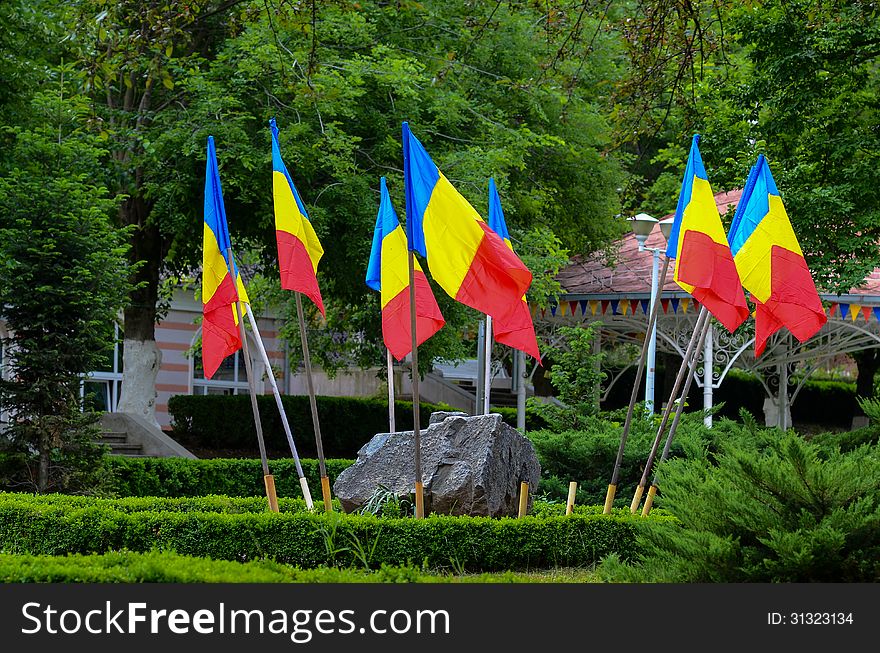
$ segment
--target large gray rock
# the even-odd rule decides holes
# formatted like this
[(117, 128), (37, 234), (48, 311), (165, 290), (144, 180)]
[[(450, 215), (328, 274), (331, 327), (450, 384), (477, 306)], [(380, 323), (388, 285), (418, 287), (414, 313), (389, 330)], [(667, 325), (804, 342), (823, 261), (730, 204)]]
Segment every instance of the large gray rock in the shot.
[[(426, 512), (460, 515), (513, 516), (517, 514), (521, 480), (529, 483), (530, 492), (534, 492), (540, 477), (540, 467), (533, 444), (496, 414), (469, 417), (463, 413), (441, 413), (432, 414), (429, 425), (421, 433), (421, 460)], [(399, 495), (408, 495), (414, 492), (414, 439), (412, 431), (378, 434), (359, 450), (357, 462), (340, 474), (333, 486), (334, 492), (346, 512), (352, 512), (364, 505), (380, 485)]]

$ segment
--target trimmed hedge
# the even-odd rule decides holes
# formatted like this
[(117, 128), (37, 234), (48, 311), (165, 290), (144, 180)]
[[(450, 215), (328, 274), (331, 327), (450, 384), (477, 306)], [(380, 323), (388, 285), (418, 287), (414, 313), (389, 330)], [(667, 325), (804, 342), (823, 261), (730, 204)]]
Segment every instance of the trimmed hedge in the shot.
[[(173, 421), (171, 436), (186, 447), (225, 450), (253, 450), (256, 440), (249, 395), (177, 395), (171, 397), (168, 406)], [(354, 458), (359, 449), (375, 435), (388, 431), (388, 400), (368, 398), (317, 396), (317, 402), (325, 456)], [(292, 395), (281, 397), (300, 457), (316, 457), (316, 451), (309, 403), (307, 396)], [(272, 456), (289, 456), (290, 452), (274, 399), (270, 396), (258, 396), (258, 402), (267, 450)], [(412, 402), (396, 401), (395, 406), (396, 429), (412, 430)], [(449, 406), (420, 403), (421, 427), (427, 426), (431, 413), (440, 410), (446, 411), (457, 410)], [(546, 428), (548, 423), (530, 409), (526, 411), (526, 429), (531, 430)], [(493, 408), (492, 412), (501, 414), (504, 421), (515, 428), (517, 421), (516, 408)]]
[[(39, 495), (12, 493), (0, 493), (0, 503), (7, 501), (19, 504), (50, 506), (69, 511), (95, 507), (127, 513), (148, 512), (177, 512), (242, 514), (270, 512), (266, 497), (235, 497), (215, 495), (175, 498), (150, 496), (138, 497), (104, 498), (58, 494)], [(302, 498), (279, 498), (279, 509), (281, 513), (309, 512)], [(323, 512), (323, 503), (319, 501), (314, 504), (314, 510)], [(338, 502), (334, 506), (339, 509)]]
[[(859, 414), (854, 383), (812, 379), (808, 379), (791, 408), (792, 419), (795, 423), (814, 424), (830, 427), (850, 427), (853, 415)], [(724, 404), (716, 415), (738, 420), (740, 408), (745, 408), (763, 424), (763, 404), (766, 394), (759, 380), (743, 370), (731, 369), (719, 388), (714, 391), (713, 400), (715, 404)], [(634, 370), (629, 370), (616, 382), (608, 399), (602, 406), (605, 411), (627, 406), (634, 378)], [(662, 364), (658, 363), (657, 386), (655, 390), (656, 401), (665, 401), (671, 388), (663, 386)], [(702, 408), (702, 388), (692, 384), (687, 401), (689, 406), (698, 409)], [(644, 379), (638, 397), (644, 397)], [(674, 364), (677, 370), (680, 359)]]
[(156, 549), (215, 559), (245, 561), (267, 558), (305, 568), (340, 565), (344, 566), (417, 565), (435, 569), (452, 567), (474, 571), (487, 571), (591, 565), (612, 552), (625, 561), (637, 555), (636, 529), (655, 520), (669, 520), (666, 516), (639, 518), (622, 509), (611, 515), (575, 515), (543, 518), (499, 519), (434, 515), (422, 520), (382, 518), (358, 515), (297, 513), (275, 514), (195, 512), (125, 512), (102, 505), (65, 505), (30, 495), (0, 495), (0, 550), (7, 553), (26, 554), (99, 553), (122, 550), (145, 552)]
[(593, 579), (591, 572), (577, 572), (573, 574), (527, 575), (510, 572), (464, 576), (448, 574), (433, 574), (410, 567), (382, 566), (376, 570), (321, 568), (304, 570), (267, 560), (242, 563), (184, 556), (171, 552), (154, 551), (148, 553), (118, 552), (96, 555), (43, 556), (0, 554), (0, 582), (9, 583), (43, 582), (88, 583), (321, 583), (523, 583), (546, 582), (585, 582)]
[[(121, 496), (195, 497), (205, 495), (222, 495), (244, 497), (259, 497), (265, 494), (261, 461), (257, 459), (226, 459), (136, 458), (111, 456), (109, 465), (115, 476), (114, 493)], [(269, 468), (275, 479), (276, 491), (279, 497), (301, 497), (301, 491), (295, 465), (292, 459), (269, 461)], [(301, 463), (313, 497), (320, 499), (320, 478), (318, 460), (302, 458)], [(339, 474), (355, 461), (347, 459), (325, 459), (326, 467), (331, 486)]]
[[(247, 450), (254, 449), (257, 440), (249, 395), (207, 395), (199, 396), (177, 395), (170, 398), (168, 408), (172, 421), (172, 437), (186, 447), (217, 449)], [(317, 396), (316, 400), (321, 428), (323, 449), (326, 457), (354, 457), (357, 451), (376, 434), (388, 432), (388, 408), (386, 399)], [(282, 400), (300, 457), (317, 457), (317, 452), (308, 396), (285, 395)], [(262, 395), (257, 397), (266, 447), (269, 454), (276, 456), (290, 456), (290, 450), (273, 395)], [(396, 426), (400, 430), (412, 430), (412, 402), (397, 401), (395, 407)], [(453, 410), (447, 406), (422, 403), (420, 407), (421, 425), (427, 425), (431, 413), (438, 410)]]

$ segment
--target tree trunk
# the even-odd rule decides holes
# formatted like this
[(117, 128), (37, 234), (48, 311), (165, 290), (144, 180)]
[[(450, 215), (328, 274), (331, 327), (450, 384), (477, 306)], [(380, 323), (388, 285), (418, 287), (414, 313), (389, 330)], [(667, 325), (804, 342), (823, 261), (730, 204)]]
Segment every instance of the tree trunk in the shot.
[(122, 389), (117, 411), (140, 415), (158, 427), (155, 417), (156, 379), (161, 361), (161, 353), (155, 341), (155, 328), (159, 278), (162, 257), (160, 232), (155, 225), (147, 222), (150, 208), (142, 198), (132, 197), (125, 201), (121, 209), (122, 224), (137, 225), (132, 237), (131, 261), (141, 265), (133, 275), (133, 281), (139, 286), (132, 292), (130, 304), (124, 311), (123, 372)]
[(39, 494), (44, 494), (48, 491), (49, 481), (49, 469), (51, 445), (51, 439), (48, 433), (42, 430), (39, 436), (39, 461), (38, 468), (37, 489)]

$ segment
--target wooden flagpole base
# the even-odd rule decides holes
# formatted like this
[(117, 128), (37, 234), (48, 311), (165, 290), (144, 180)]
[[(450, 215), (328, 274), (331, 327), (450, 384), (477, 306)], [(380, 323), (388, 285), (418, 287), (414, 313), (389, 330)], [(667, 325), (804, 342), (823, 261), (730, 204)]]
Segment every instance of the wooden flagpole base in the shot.
[(519, 505), (518, 514), (518, 518), (524, 517), (527, 513), (528, 500), (529, 490), (529, 486), (528, 482), (522, 481), (520, 487)]
[(644, 491), (644, 485), (640, 484), (637, 488), (632, 501), (630, 508), (632, 514), (636, 513), (641, 501), (642, 496)]
[(299, 477), (300, 484), (305, 502), (308, 510), (313, 510), (314, 506), (309, 487), (307, 481), (305, 477)]
[(415, 517), (420, 519), (425, 517), (424, 504), (424, 496), (423, 485), (421, 481), (415, 481)]
[(613, 504), (614, 499), (616, 494), (616, 484), (609, 484), (604, 505), (603, 514), (610, 514)]
[(279, 511), (278, 503), (273, 475), (265, 475), (264, 480), (265, 486), (270, 508), (272, 512), (278, 513)]
[(329, 480), (328, 476), (321, 476), (321, 487), (324, 506), (326, 512), (333, 512), (332, 501)]
[(573, 481), (569, 485), (569, 489), (568, 494), (565, 514), (567, 515), (572, 514), (573, 508), (575, 501), (576, 494), (577, 488), (577, 482)]
[(657, 490), (657, 486), (652, 484), (649, 489), (646, 497), (642, 512), (642, 516), (646, 516), (650, 513), (655, 495)]

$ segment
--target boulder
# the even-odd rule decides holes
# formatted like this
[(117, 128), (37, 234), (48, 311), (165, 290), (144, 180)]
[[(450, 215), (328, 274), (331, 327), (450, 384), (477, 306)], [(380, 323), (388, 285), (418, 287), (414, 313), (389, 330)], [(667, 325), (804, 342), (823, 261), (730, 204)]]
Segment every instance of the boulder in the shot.
[[(421, 462), (426, 512), (457, 515), (512, 516), (517, 515), (521, 480), (529, 483), (530, 492), (535, 492), (540, 476), (540, 467), (533, 444), (515, 429), (502, 421), (499, 414), (468, 416), (464, 413), (437, 412), (432, 415), (428, 426), (421, 431)], [(334, 493), (347, 513), (356, 511), (382, 486), (398, 495), (411, 495), (414, 491), (414, 439), (412, 431), (377, 434), (359, 450), (356, 462), (340, 474), (333, 486)]]

